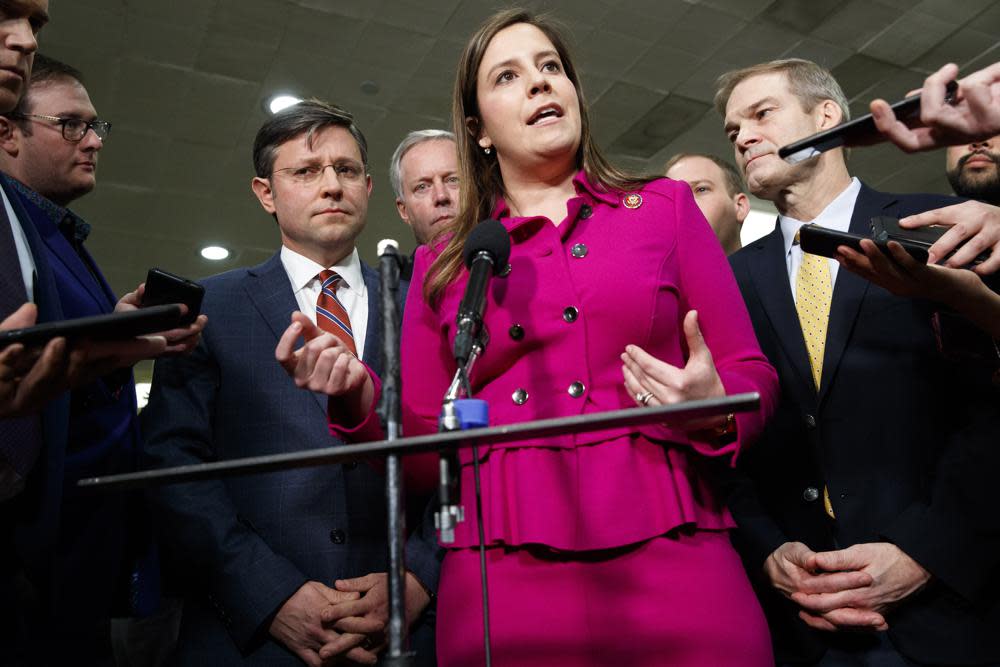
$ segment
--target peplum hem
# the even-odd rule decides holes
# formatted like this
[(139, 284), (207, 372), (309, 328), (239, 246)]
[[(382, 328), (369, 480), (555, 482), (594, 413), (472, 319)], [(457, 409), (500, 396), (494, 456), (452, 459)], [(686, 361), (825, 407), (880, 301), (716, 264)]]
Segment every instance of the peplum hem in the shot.
[[(707, 463), (687, 445), (654, 442), (640, 433), (573, 448), (507, 447), (480, 452), (484, 532), (487, 546), (542, 545), (558, 551), (585, 551), (609, 549), (642, 542), (683, 527), (705, 530), (727, 530), (736, 526), (725, 506), (717, 499), (703, 470)], [(478, 546), (472, 463), (465, 463), (461, 471), (462, 501), (467, 519), (455, 528), (456, 541), (446, 547), (463, 548)]]

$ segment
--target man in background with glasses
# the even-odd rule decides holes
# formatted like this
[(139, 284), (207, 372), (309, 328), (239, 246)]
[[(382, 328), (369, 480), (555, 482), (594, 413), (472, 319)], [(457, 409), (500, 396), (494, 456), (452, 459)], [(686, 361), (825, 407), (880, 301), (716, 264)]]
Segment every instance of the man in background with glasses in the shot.
[[(25, 489), (6, 509), (12, 525), (18, 554), (12, 565), (24, 579), (12, 602), (25, 646), (45, 647), (45, 662), (55, 663), (69, 660), (83, 664), (103, 664), (111, 660), (111, 616), (147, 615), (157, 610), (159, 574), (141, 495), (80, 493), (73, 485), (77, 478), (134, 471), (140, 449), (135, 388), (130, 365), (149, 354), (121, 355), (130, 346), (113, 344), (105, 368), (71, 391), (60, 415), (46, 414), (42, 421), (45, 443), (36, 450), (37, 459), (25, 480)], [(13, 109), (0, 117), (0, 183), (21, 226), (38, 234), (31, 251), (50, 270), (54, 293), (41, 296), (56, 308), (47, 319), (67, 319), (97, 315), (139, 307), (139, 290), (118, 299), (84, 245), (91, 227), (66, 207), (95, 188), (98, 156), (111, 125), (99, 119), (77, 69), (37, 54), (26, 93)], [(206, 320), (202, 315), (191, 327), (164, 333), (168, 352), (187, 352), (196, 344)], [(54, 644), (47, 641), (53, 632), (62, 639)]]

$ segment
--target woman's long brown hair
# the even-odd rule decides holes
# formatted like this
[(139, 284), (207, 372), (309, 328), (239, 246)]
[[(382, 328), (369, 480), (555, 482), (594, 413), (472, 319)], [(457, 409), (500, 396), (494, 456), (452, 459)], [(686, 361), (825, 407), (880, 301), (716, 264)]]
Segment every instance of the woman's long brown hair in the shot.
[(446, 287), (457, 278), (463, 267), (462, 249), (473, 227), (480, 221), (490, 217), (496, 204), (497, 196), (506, 193), (495, 153), (487, 156), (477, 144), (480, 120), (477, 95), (477, 77), (484, 53), (497, 32), (513, 25), (523, 23), (535, 26), (544, 33), (556, 49), (566, 74), (576, 89), (580, 105), (581, 127), (581, 140), (576, 159), (577, 167), (583, 169), (591, 181), (610, 191), (636, 189), (653, 178), (630, 175), (614, 167), (598, 149), (592, 137), (588, 111), (577, 73), (561, 31), (551, 19), (520, 9), (509, 9), (497, 13), (488, 19), (471, 38), (460, 59), (453, 95), (453, 126), (457, 141), (460, 183), (460, 210), (451, 227), (454, 235), (429, 269), (423, 289), (425, 300), (434, 304)]

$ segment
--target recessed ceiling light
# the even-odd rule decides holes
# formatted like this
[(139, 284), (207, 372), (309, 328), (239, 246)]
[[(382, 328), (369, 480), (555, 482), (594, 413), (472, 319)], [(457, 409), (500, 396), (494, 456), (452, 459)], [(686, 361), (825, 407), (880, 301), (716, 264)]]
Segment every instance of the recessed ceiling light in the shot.
[(220, 261), (226, 259), (230, 256), (230, 251), (224, 247), (218, 246), (207, 246), (201, 249), (200, 253), (203, 258), (213, 261)]
[(268, 99), (265, 104), (266, 109), (271, 113), (275, 114), (302, 101), (301, 98), (285, 94), (277, 94)]

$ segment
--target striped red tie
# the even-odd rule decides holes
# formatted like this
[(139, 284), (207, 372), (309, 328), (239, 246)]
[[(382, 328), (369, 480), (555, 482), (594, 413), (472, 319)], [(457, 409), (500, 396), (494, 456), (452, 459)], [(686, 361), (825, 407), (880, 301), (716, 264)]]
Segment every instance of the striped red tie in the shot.
[(318, 277), (321, 282), (321, 291), (317, 300), (317, 314), (316, 321), (319, 328), (334, 335), (344, 342), (353, 354), (357, 355), (353, 332), (347, 311), (336, 295), (339, 284), (342, 279), (335, 271), (325, 270), (319, 273)]

